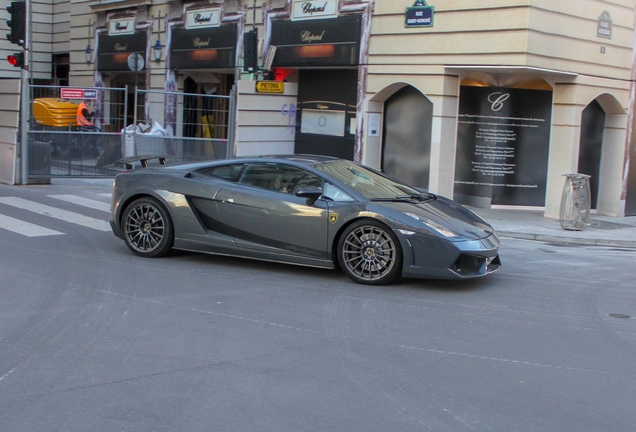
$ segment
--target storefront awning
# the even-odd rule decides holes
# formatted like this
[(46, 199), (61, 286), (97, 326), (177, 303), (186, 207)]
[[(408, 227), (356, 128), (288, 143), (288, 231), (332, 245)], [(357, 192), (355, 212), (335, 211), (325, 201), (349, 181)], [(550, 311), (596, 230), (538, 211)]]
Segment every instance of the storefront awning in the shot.
[(295, 21), (272, 21), (271, 45), (276, 47), (276, 54), (273, 61), (272, 67), (335, 66), (357, 66), (359, 62), (359, 57), (361, 33), (361, 15), (352, 15), (338, 18)]
[(100, 34), (98, 41), (97, 66), (97, 70), (101, 72), (114, 71), (131, 71), (128, 65), (128, 57), (133, 53), (139, 53), (145, 58), (147, 47), (147, 32), (143, 31), (139, 31), (132, 34), (126, 35), (118, 35), (110, 36), (107, 34)]
[(521, 74), (544, 75), (554, 75), (574, 77), (578, 76), (577, 73), (541, 68), (527, 66), (507, 65), (447, 65), (444, 69), (451, 70), (476, 72), (483, 72), (493, 74)]
[(176, 28), (172, 30), (170, 52), (170, 68), (179, 70), (188, 69), (214, 69), (235, 68), (235, 58), (237, 39), (237, 24), (229, 24), (218, 27), (196, 29)]

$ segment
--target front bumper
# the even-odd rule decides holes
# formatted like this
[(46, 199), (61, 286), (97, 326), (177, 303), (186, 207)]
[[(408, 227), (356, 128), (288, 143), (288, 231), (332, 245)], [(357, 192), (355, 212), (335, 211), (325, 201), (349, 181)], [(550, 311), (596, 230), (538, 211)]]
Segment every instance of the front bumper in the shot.
[(500, 242), (495, 232), (487, 237), (476, 240), (450, 241), (424, 234), (414, 233), (414, 235), (401, 237), (404, 254), (403, 276), (414, 278), (449, 279), (464, 279), (485, 276), (499, 269), (501, 262), (498, 253)]

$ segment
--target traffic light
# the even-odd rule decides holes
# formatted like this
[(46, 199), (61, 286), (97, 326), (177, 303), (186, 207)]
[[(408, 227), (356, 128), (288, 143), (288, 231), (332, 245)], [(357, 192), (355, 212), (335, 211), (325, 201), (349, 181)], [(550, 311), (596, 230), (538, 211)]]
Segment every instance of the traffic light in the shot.
[(7, 20), (7, 24), (11, 31), (6, 34), (7, 38), (11, 43), (24, 46), (26, 33), (26, 3), (23, 1), (12, 1), (6, 8), (11, 17)]
[(243, 71), (253, 73), (257, 71), (258, 67), (258, 33), (256, 29), (254, 29), (244, 34), (244, 60)]
[(17, 67), (24, 68), (24, 52), (18, 52), (13, 54), (6, 57), (8, 61), (12, 66)]

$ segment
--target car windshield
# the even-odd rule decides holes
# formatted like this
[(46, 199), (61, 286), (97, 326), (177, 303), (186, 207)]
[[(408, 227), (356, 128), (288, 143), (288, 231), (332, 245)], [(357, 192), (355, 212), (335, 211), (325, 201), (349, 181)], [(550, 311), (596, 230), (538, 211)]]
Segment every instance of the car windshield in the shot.
[(314, 164), (315, 168), (322, 171), (343, 183), (368, 199), (376, 201), (389, 200), (426, 200), (435, 199), (434, 195), (421, 192), (404, 184), (397, 182), (386, 177), (381, 174), (346, 160), (338, 160)]

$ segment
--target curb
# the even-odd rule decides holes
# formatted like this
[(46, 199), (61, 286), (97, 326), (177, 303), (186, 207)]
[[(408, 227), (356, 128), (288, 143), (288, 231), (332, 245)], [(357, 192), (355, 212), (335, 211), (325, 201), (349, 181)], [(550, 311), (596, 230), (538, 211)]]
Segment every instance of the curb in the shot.
[(631, 248), (636, 249), (636, 241), (632, 240), (615, 240), (601, 239), (575, 238), (563, 236), (549, 235), (535, 234), (501, 230), (496, 230), (496, 232), (499, 237), (503, 237), (552, 243), (568, 244), (586, 246), (616, 247), (623, 248)]

